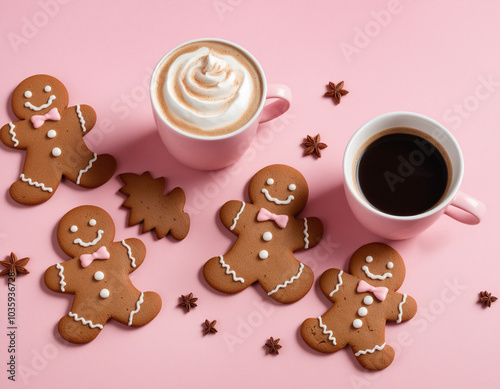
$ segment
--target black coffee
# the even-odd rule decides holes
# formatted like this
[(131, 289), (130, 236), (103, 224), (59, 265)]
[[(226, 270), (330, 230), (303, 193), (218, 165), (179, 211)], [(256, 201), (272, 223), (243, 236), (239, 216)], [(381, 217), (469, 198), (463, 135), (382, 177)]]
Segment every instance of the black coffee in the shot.
[(379, 137), (372, 141), (369, 140), (360, 157), (357, 167), (357, 178), (362, 194), (370, 204), (382, 212), (399, 216), (407, 216), (420, 214), (434, 207), (444, 195), (448, 187), (451, 176), (451, 164), (445, 150), (430, 136), (412, 128), (399, 127), (386, 130)]

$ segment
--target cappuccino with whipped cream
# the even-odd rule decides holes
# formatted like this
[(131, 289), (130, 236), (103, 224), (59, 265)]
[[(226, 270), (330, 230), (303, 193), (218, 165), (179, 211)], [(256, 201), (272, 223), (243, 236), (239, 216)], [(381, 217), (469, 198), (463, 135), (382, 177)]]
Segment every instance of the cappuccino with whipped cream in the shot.
[(158, 103), (159, 110), (166, 120), (177, 129), (195, 135), (210, 137), (228, 134), (239, 129), (252, 119), (258, 110), (263, 98), (263, 80), (257, 65), (244, 53), (237, 48), (223, 42), (206, 40), (187, 43), (171, 53), (159, 64), (153, 84), (154, 97)]

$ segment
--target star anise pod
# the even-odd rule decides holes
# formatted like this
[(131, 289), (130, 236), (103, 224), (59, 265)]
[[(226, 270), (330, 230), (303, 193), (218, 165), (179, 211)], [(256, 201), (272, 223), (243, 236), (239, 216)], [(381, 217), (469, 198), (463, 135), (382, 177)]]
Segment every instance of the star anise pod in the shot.
[(279, 344), (280, 338), (276, 339), (273, 339), (273, 337), (269, 337), (271, 338), (264, 344), (268, 347), (268, 354), (275, 354), (279, 355), (279, 349), (283, 347), (280, 345)]
[(339, 82), (341, 83), (335, 84), (333, 82), (329, 82), (328, 86), (330, 87), (330, 90), (325, 93), (324, 96), (329, 97), (333, 97), (337, 104), (341, 102), (341, 97), (349, 93), (348, 91), (343, 89), (344, 83), (344, 81)]
[(304, 157), (305, 156), (315, 153), (319, 159), (321, 156), (321, 149), (323, 149), (327, 147), (328, 146), (324, 143), (320, 142), (320, 134), (317, 134), (314, 138), (308, 134), (302, 145), (307, 148), (306, 149), (304, 153)]
[(479, 302), (484, 304), (485, 306), (490, 307), (492, 306), (490, 305), (498, 299), (498, 298), (492, 295), (486, 291), (483, 291), (479, 293), (481, 297), (480, 296)]
[(180, 299), (180, 303), (177, 306), (185, 308), (188, 313), (192, 307), (193, 308), (197, 306), (196, 302), (198, 298), (193, 297), (193, 293), (189, 293), (189, 295), (185, 296), (186, 295), (181, 295)]
[(16, 255), (11, 251), (10, 257), (8, 261), (0, 261), (0, 264), (6, 268), (0, 272), (0, 276), (8, 275), (12, 273), (14, 274), (14, 280), (18, 273), (23, 274), (28, 274), (29, 272), (25, 267), (27, 263), (28, 263), (30, 259), (29, 257), (23, 258), (18, 260)]
[(210, 322), (209, 320), (205, 320), (204, 324), (205, 326), (204, 331), (203, 329), (204, 335), (206, 335), (210, 333), (217, 333), (217, 328), (216, 330), (215, 326), (217, 322), (218, 321), (214, 320)]

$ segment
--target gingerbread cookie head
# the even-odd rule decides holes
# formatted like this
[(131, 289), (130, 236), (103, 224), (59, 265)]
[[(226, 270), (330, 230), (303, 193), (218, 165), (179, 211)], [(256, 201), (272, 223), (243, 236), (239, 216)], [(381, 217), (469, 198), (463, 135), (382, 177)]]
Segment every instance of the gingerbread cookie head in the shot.
[(69, 100), (68, 93), (64, 85), (57, 79), (48, 75), (36, 75), (28, 78), (21, 82), (14, 90), (12, 98), (12, 108), (15, 116), (21, 119), (27, 119), (34, 115), (44, 115), (54, 108), (58, 108), (58, 110), (62, 110), (68, 106)]
[(78, 207), (73, 209), (64, 215), (58, 226), (57, 233), (57, 238), (60, 246), (65, 253), (71, 257), (78, 257), (82, 255), (95, 252), (99, 247), (108, 245), (112, 243), (115, 235), (115, 228), (114, 223), (108, 213), (99, 207), (87, 205)]
[(390, 290), (395, 291), (399, 289), (404, 280), (406, 271), (403, 259), (398, 252), (388, 245), (381, 243), (371, 243), (358, 248), (351, 257), (349, 264), (349, 272), (354, 275), (374, 286), (382, 286), (386, 287)]
[(262, 169), (253, 176), (250, 182), (248, 192), (252, 203), (258, 206), (266, 209), (274, 213), (293, 215), (297, 215), (305, 208), (307, 201), (309, 192), (307, 182), (301, 173), (291, 167), (284, 165), (271, 165)]

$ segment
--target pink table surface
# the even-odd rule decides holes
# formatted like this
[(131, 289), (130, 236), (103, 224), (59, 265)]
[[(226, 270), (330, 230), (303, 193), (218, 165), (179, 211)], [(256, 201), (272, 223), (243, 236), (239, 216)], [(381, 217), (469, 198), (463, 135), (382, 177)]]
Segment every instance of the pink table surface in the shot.
[[(151, 171), (154, 176), (168, 176), (168, 188), (184, 187), (192, 221), (190, 235), (180, 243), (169, 238), (158, 240), (150, 233), (140, 234), (140, 227), (127, 227), (128, 211), (120, 206), (125, 197), (117, 192), (122, 184), (116, 177), (100, 188), (86, 191), (64, 182), (48, 203), (30, 207), (17, 205), (8, 196), (8, 187), (18, 177), (24, 153), (0, 147), (0, 256), (5, 260), (10, 252), (31, 257), (28, 275), (17, 278), (17, 382), (7, 380), (8, 336), (0, 335), (0, 387), (61, 388), (113, 388), (117, 387), (174, 388), (252, 387), (437, 388), (499, 388), (498, 366), (500, 301), (487, 310), (477, 303), (479, 291), (488, 290), (500, 296), (499, 202), (499, 148), (500, 59), (499, 4), (494, 2), (382, 0), (372, 1), (254, 1), (232, 0), (198, 1), (100, 2), (98, 7), (75, 1), (49, 0), (22, 2), (0, 1), (1, 100), (0, 113), (2, 125), (15, 119), (9, 106), (12, 89), (31, 74), (48, 73), (61, 79), (69, 89), (71, 105), (89, 103), (98, 113), (97, 126), (85, 138), (95, 151), (113, 153), (118, 161), (118, 173)], [(466, 167), (462, 189), (482, 199), (489, 211), (480, 226), (465, 226), (446, 217), (415, 239), (391, 243), (406, 259), (407, 277), (401, 290), (415, 297), (420, 307), (416, 318), (407, 323), (387, 326), (386, 339), (398, 353), (392, 365), (381, 373), (366, 372), (358, 366), (349, 349), (327, 356), (308, 349), (298, 335), (302, 320), (322, 314), (330, 306), (315, 283), (310, 293), (296, 304), (285, 306), (271, 302), (257, 285), (230, 297), (215, 292), (204, 282), (200, 269), (208, 258), (225, 252), (235, 238), (218, 223), (217, 210), (226, 200), (246, 198), (245, 185), (254, 172), (271, 163), (283, 163), (296, 167), (307, 177), (311, 197), (303, 216), (321, 216), (326, 227), (322, 245), (296, 256), (312, 268), (317, 278), (329, 267), (346, 268), (349, 255), (361, 245), (378, 239), (353, 220), (342, 191), (341, 160), (347, 140), (362, 123), (378, 114), (398, 110), (416, 111), (446, 124), (462, 146)], [(258, 136), (234, 171), (200, 172), (185, 168), (166, 153), (154, 126), (147, 87), (152, 68), (168, 49), (184, 41), (209, 36), (231, 40), (250, 50), (264, 67), (268, 81), (289, 84), (294, 98), (291, 110), (283, 117), (260, 128)], [(80, 204), (93, 204), (107, 209), (117, 225), (116, 240), (138, 236), (147, 246), (146, 262), (131, 278), (139, 289), (157, 291), (163, 298), (163, 309), (151, 324), (135, 330), (109, 321), (100, 337), (86, 346), (63, 343), (55, 328), (60, 317), (66, 314), (73, 297), (49, 292), (43, 283), (43, 272), (51, 265), (66, 259), (55, 239), (55, 227), (64, 213)], [(328, 145), (321, 159), (303, 157), (302, 138), (319, 133)], [(327, 81), (344, 81), (349, 93), (338, 106), (322, 97)], [(7, 284), (0, 282), (0, 333), (7, 334)], [(179, 295), (191, 292), (199, 298), (197, 307), (187, 315), (177, 305)], [(266, 355), (264, 343), (271, 336), (280, 338), (283, 346), (279, 356)], [(205, 319), (218, 320), (217, 335), (203, 337), (201, 324)]]

